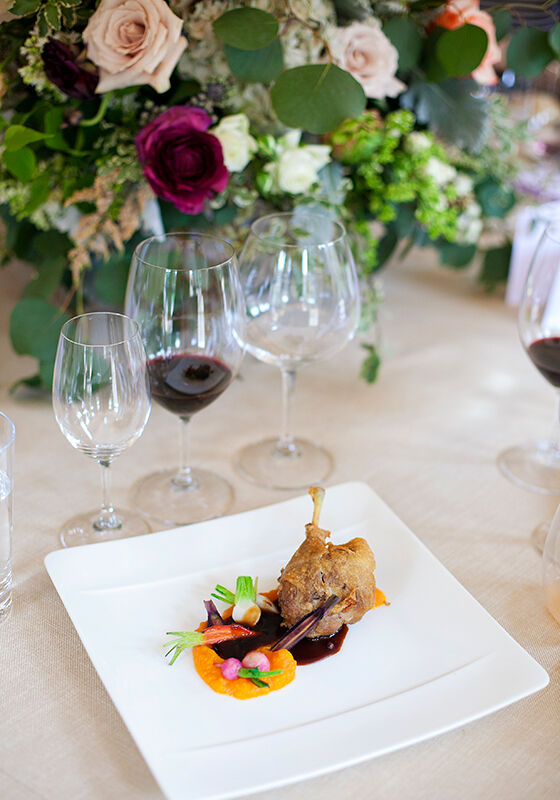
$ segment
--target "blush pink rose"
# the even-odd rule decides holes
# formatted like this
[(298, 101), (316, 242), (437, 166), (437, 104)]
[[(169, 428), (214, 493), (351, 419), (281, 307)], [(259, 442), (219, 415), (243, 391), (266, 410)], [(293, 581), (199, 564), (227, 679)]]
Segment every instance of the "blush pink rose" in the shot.
[(337, 65), (351, 74), (361, 85), (367, 97), (377, 99), (388, 97), (395, 97), (407, 87), (395, 77), (398, 67), (398, 52), (382, 31), (379, 20), (372, 18), (364, 22), (355, 22), (346, 27), (330, 28), (327, 33), (328, 44), (334, 61)]
[(159, 93), (169, 90), (171, 73), (188, 42), (182, 34), (182, 20), (174, 14), (164, 0), (102, 0), (83, 33), (83, 39), (86, 44), (88, 58), (99, 67), (100, 78), (96, 91), (101, 94), (111, 90), (148, 83)]
[(218, 138), (207, 132), (212, 120), (203, 109), (185, 106), (173, 106), (159, 115), (140, 131), (136, 138), (136, 146), (145, 176), (156, 195), (171, 202), (184, 214), (196, 214), (202, 212), (205, 199), (213, 197), (215, 193), (223, 191), (227, 185), (229, 174), (224, 164), (222, 147)]
[(436, 25), (452, 31), (466, 24), (470, 24), (481, 28), (488, 34), (488, 45), (487, 50), (480, 64), (471, 74), (474, 79), (482, 85), (495, 85), (499, 80), (493, 66), (501, 60), (501, 50), (496, 38), (496, 33), (494, 24), (490, 14), (480, 10), (479, 0), (448, 0), (445, 10), (434, 20)]

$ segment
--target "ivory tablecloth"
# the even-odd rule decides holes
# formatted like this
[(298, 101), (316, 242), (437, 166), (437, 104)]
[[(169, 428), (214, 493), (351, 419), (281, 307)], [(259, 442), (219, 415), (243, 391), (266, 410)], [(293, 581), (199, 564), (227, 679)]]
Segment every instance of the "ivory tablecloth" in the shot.
[[(379, 800), (418, 800), (422, 798), (505, 798), (560, 798), (560, 628), (543, 606), (539, 558), (528, 543), (532, 526), (553, 514), (558, 500), (518, 489), (501, 476), (495, 465), (496, 454), (507, 445), (548, 434), (554, 414), (554, 395), (518, 345), (514, 312), (498, 297), (487, 297), (477, 288), (470, 274), (455, 274), (432, 265), (433, 258), (423, 251), (391, 266), (384, 276), (386, 299), (382, 312), (384, 363), (378, 384), (370, 386), (357, 379), (363, 351), (356, 340), (340, 356), (301, 372), (296, 391), (295, 428), (331, 448), (337, 463), (327, 485), (355, 479), (365, 480), (505, 629), (549, 671), (551, 680), (547, 689), (485, 718), (425, 742), (338, 772), (258, 795), (257, 800), (326, 800), (375, 797)], [(13, 613), (0, 627), (0, 797), (4, 800), (154, 800), (163, 796), (98, 677), (45, 570), (42, 558), (58, 546), (57, 529), (69, 515), (96, 505), (99, 495), (97, 466), (72, 449), (57, 428), (48, 398), (27, 394), (9, 395), (8, 388), (17, 378), (33, 372), (34, 362), (14, 356), (8, 342), (8, 318), (27, 277), (24, 268), (13, 265), (0, 272), (0, 408), (14, 420), (17, 430), (14, 553), (15, 584)], [(239, 379), (219, 401), (193, 420), (193, 458), (226, 475), (236, 488), (235, 513), (297, 495), (256, 488), (235, 475), (230, 456), (257, 434), (274, 433), (279, 419), (279, 371), (246, 358)], [(126, 504), (128, 487), (146, 471), (174, 460), (177, 420), (156, 406), (141, 441), (114, 463), (114, 500)]]

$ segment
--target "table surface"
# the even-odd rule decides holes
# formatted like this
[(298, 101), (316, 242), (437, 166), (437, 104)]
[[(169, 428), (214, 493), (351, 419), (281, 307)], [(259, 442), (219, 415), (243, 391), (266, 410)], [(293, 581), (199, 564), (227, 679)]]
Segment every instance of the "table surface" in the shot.
[[(382, 277), (386, 298), (380, 315), (384, 363), (377, 384), (367, 385), (357, 377), (364, 352), (356, 340), (339, 357), (306, 369), (298, 376), (294, 428), (328, 447), (335, 456), (335, 468), (326, 486), (357, 479), (367, 482), (483, 606), (551, 674), (548, 688), (489, 716), (419, 744), (322, 777), (256, 795), (257, 800), (303, 800), (375, 797), (379, 800), (417, 800), (421, 798), (559, 798), (558, 742), (560, 738), (560, 628), (543, 606), (540, 560), (528, 541), (533, 526), (552, 516), (559, 499), (529, 492), (510, 484), (496, 468), (496, 455), (508, 445), (548, 436), (554, 416), (554, 393), (529, 362), (518, 341), (514, 311), (498, 296), (484, 295), (470, 273), (455, 273), (434, 265), (434, 256), (423, 250), (391, 265)], [(0, 629), (0, 794), (4, 800), (93, 800), (162, 798), (161, 792), (99, 679), (43, 566), (44, 555), (58, 548), (58, 529), (67, 517), (98, 504), (98, 467), (69, 446), (57, 427), (48, 397), (29, 393), (8, 394), (14, 380), (34, 373), (34, 361), (13, 355), (8, 340), (9, 313), (29, 276), (26, 268), (14, 264), (0, 271), (0, 408), (12, 418), (17, 427), (14, 554), (14, 607)], [(219, 401), (193, 420), (192, 457), (228, 477), (236, 491), (233, 513), (265, 505), (300, 494), (256, 488), (235, 474), (231, 457), (245, 442), (276, 431), (280, 410), (280, 372), (247, 357), (238, 379)], [(126, 505), (130, 485), (148, 470), (175, 462), (177, 420), (156, 406), (142, 438), (113, 465), (114, 501)]]

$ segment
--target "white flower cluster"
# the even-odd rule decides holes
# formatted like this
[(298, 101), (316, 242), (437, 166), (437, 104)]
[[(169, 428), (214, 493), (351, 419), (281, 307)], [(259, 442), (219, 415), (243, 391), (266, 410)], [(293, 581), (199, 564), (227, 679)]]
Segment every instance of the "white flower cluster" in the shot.
[(300, 145), (301, 131), (297, 130), (292, 130), (278, 139), (275, 151), (275, 160), (265, 166), (265, 172), (272, 178), (271, 190), (294, 195), (306, 193), (317, 183), (319, 170), (331, 161), (330, 152), (330, 147), (326, 145)]

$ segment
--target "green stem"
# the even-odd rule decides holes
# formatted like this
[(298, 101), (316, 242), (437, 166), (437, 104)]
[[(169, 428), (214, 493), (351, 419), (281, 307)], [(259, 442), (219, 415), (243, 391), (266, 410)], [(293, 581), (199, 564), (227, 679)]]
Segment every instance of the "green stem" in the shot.
[(91, 127), (96, 125), (104, 118), (112, 93), (108, 92), (103, 96), (98, 110), (94, 117), (80, 121), (80, 127)]

